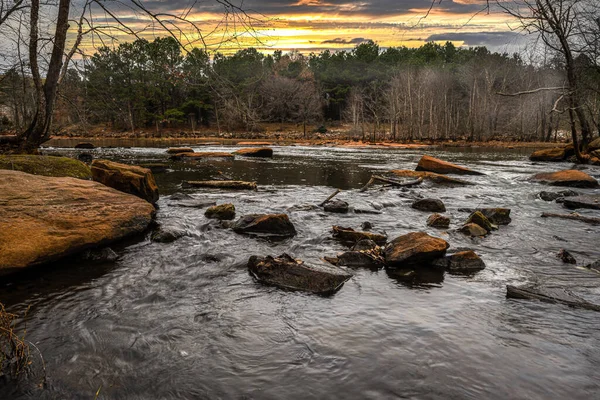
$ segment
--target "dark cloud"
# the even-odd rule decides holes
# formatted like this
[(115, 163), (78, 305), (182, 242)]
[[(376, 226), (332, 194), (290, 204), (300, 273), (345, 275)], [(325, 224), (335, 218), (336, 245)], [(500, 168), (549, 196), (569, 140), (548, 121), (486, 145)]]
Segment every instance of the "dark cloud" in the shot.
[(321, 44), (359, 44), (367, 41), (370, 39), (363, 38), (357, 37), (359, 38), (353, 38), (348, 40), (346, 39), (340, 38), (336, 38), (328, 40), (322, 41)]
[(506, 45), (511, 46), (517, 45), (523, 42), (525, 37), (519, 33), (508, 31), (502, 32), (452, 32), (433, 34), (426, 39), (428, 41), (463, 41), (466, 46), (480, 46), (497, 47)]

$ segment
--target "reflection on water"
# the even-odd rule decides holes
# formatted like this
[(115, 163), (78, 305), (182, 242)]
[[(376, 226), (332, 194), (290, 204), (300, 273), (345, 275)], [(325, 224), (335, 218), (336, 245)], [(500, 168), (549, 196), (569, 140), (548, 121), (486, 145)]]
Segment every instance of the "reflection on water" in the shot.
[[(99, 387), (104, 398), (152, 399), (157, 398), (235, 398), (278, 399), (334, 398), (381, 399), (410, 397), (423, 399), (594, 398), (600, 390), (600, 320), (595, 312), (556, 305), (505, 299), (505, 285), (532, 282), (572, 287), (576, 293), (600, 303), (600, 276), (562, 263), (554, 255), (561, 248), (568, 248), (581, 263), (600, 258), (600, 228), (571, 221), (555, 221), (538, 218), (542, 211), (560, 211), (562, 206), (537, 200), (534, 194), (545, 188), (523, 180), (535, 172), (569, 167), (569, 164), (546, 165), (529, 163), (521, 150), (494, 152), (484, 149), (427, 150), (431, 154), (485, 172), (485, 176), (467, 177), (478, 185), (466, 188), (424, 185), (404, 190), (373, 189), (364, 193), (357, 192), (373, 173), (395, 168), (413, 168), (423, 152), (412, 150), (275, 147), (275, 158), (267, 160), (237, 158), (233, 161), (169, 162), (164, 149), (132, 147), (92, 149), (92, 155), (137, 164), (166, 163), (168, 170), (155, 175), (161, 191), (157, 220), (184, 229), (186, 236), (171, 244), (153, 243), (146, 239), (116, 247), (121, 259), (110, 265), (90, 265), (74, 261), (60, 269), (43, 268), (34, 278), (2, 283), (0, 298), (18, 312), (32, 304), (27, 323), (28, 338), (44, 352), (49, 378), (48, 391), (29, 388), (1, 395), (5, 398), (93, 398)], [(434, 271), (409, 278), (384, 271), (353, 269), (354, 277), (335, 295), (327, 298), (280, 290), (255, 283), (244, 266), (249, 256), (288, 253), (312, 264), (346, 249), (329, 237), (332, 224), (359, 229), (364, 220), (373, 223), (373, 231), (393, 237), (419, 229), (447, 239), (452, 249), (473, 248), (484, 259), (488, 268), (471, 276), (449, 275)], [(239, 215), (260, 212), (287, 212), (299, 232), (296, 238), (274, 242), (238, 235), (203, 216), (204, 210), (172, 205), (167, 196), (182, 191), (198, 199), (234, 203)], [(460, 208), (504, 206), (511, 208), (513, 221), (485, 239), (470, 239), (454, 231), (467, 216)], [(181, 180), (208, 179), (218, 173), (237, 179), (258, 181), (258, 192), (220, 192), (203, 189), (180, 189)], [(427, 214), (409, 208), (411, 201), (419, 195), (443, 199), (453, 223), (447, 232), (426, 227)], [(328, 214), (313, 208), (337, 188), (345, 190), (337, 196), (359, 210), (378, 210), (380, 214)], [(75, 155), (82, 150), (52, 148), (49, 153)], [(223, 147), (201, 146), (203, 151), (222, 151)]]

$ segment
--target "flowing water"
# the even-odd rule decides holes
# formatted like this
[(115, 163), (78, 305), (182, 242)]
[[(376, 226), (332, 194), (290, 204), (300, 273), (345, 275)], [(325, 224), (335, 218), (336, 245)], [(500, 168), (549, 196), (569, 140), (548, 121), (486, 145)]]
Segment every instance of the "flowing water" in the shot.
[[(568, 168), (571, 164), (535, 164), (527, 161), (528, 150), (456, 149), (426, 152), (487, 174), (466, 178), (477, 186), (449, 187), (426, 184), (405, 190), (375, 187), (364, 193), (357, 192), (373, 174), (392, 169), (413, 169), (424, 150), (305, 147), (275, 147), (275, 158), (171, 164), (166, 172), (155, 174), (161, 193), (156, 221), (185, 229), (187, 235), (171, 244), (152, 243), (147, 236), (113, 247), (121, 257), (117, 262), (94, 265), (69, 260), (30, 277), (1, 283), (0, 300), (20, 314), (30, 306), (26, 320), (27, 336), (43, 353), (48, 379), (47, 388), (3, 386), (2, 398), (93, 399), (99, 390), (99, 398), (114, 399), (524, 399), (591, 399), (600, 397), (600, 313), (560, 305), (507, 299), (505, 285), (532, 283), (564, 287), (591, 301), (600, 302), (600, 275), (563, 263), (554, 256), (562, 247), (570, 250), (581, 265), (600, 258), (600, 228), (575, 221), (542, 219), (541, 212), (565, 212), (560, 205), (535, 198), (540, 190), (558, 190), (524, 180), (533, 173)], [(390, 238), (419, 229), (449, 241), (452, 250), (471, 247), (483, 258), (488, 268), (476, 274), (419, 276), (412, 284), (396, 281), (383, 270), (353, 269), (354, 276), (334, 296), (326, 297), (286, 291), (256, 283), (245, 268), (249, 256), (286, 253), (312, 264), (346, 249), (330, 237), (332, 224), (359, 229), (363, 221), (371, 221), (374, 232), (386, 232)], [(204, 209), (177, 207), (168, 196), (182, 191), (198, 199), (235, 203), (238, 216), (251, 213), (287, 213), (299, 232), (296, 238), (273, 242), (237, 234), (204, 217)], [(460, 207), (511, 207), (513, 222), (483, 239), (472, 239), (454, 231), (469, 216)], [(168, 162), (163, 148), (95, 148), (94, 156), (138, 164)], [(426, 227), (427, 214), (410, 208), (411, 201), (419, 196), (442, 198), (453, 221), (447, 232)], [(258, 192), (233, 192), (180, 188), (181, 181), (205, 179), (216, 176), (258, 181)], [(344, 189), (338, 197), (357, 209), (380, 212), (376, 214), (328, 214), (314, 207), (337, 188)], [(78, 150), (51, 148), (48, 153), (77, 154)], [(223, 147), (201, 146), (201, 151), (224, 151)], [(600, 169), (588, 169), (588, 173), (600, 178)], [(38, 366), (38, 352), (31, 350)], [(589, 194), (599, 190), (580, 189)]]

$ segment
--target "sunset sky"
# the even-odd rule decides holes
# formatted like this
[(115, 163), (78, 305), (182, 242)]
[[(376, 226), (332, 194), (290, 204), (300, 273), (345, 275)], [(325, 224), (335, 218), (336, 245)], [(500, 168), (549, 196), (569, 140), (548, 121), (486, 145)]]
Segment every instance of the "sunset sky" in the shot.
[[(511, 29), (511, 22), (508, 17), (497, 10), (485, 10), (486, 0), (437, 0), (430, 12), (431, 0), (365, 0), (359, 1), (337, 0), (245, 0), (242, 7), (252, 20), (253, 34), (248, 33), (240, 23), (248, 22), (248, 18), (229, 18), (227, 34), (238, 33), (237, 40), (233, 43), (220, 47), (220, 51), (230, 51), (237, 47), (257, 47), (269, 53), (277, 49), (285, 51), (296, 49), (304, 53), (329, 49), (349, 49), (370, 38), (382, 47), (401, 46), (417, 47), (428, 41), (451, 41), (460, 46), (475, 46), (484, 45), (496, 51), (516, 51), (523, 42), (523, 37)], [(223, 6), (214, 0), (207, 0), (197, 3), (191, 0), (176, 0), (170, 1), (153, 0), (142, 2), (148, 8), (178, 15), (186, 15), (207, 33), (213, 30), (223, 20)], [(126, 14), (127, 21), (142, 29), (144, 16), (138, 12)], [(146, 27), (141, 36), (152, 37), (160, 34), (160, 29)], [(208, 36), (207, 43), (222, 41), (222, 29)]]

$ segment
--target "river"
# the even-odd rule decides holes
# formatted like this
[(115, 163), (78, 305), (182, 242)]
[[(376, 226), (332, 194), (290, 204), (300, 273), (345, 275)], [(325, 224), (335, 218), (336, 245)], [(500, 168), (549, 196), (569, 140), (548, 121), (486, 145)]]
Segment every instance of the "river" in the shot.
[[(564, 287), (591, 301), (600, 302), (600, 275), (561, 262), (555, 255), (561, 248), (569, 249), (581, 265), (600, 258), (600, 228), (575, 221), (542, 219), (541, 212), (565, 212), (560, 204), (539, 200), (535, 194), (542, 190), (560, 190), (525, 181), (532, 173), (570, 168), (571, 163), (535, 164), (527, 160), (528, 149), (501, 150), (484, 148), (427, 150), (428, 154), (486, 173), (482, 176), (465, 176), (477, 186), (451, 187), (423, 184), (410, 189), (380, 189), (358, 192), (372, 174), (392, 169), (413, 169), (424, 150), (409, 150), (288, 146), (275, 148), (273, 159), (241, 159), (192, 163), (170, 163), (168, 171), (155, 174), (161, 193), (156, 221), (185, 229), (186, 236), (170, 244), (152, 243), (148, 235), (112, 247), (121, 256), (117, 262), (94, 265), (68, 260), (17, 280), (4, 280), (0, 287), (0, 299), (15, 313), (29, 312), (19, 326), (44, 355), (48, 386), (43, 391), (31, 385), (1, 385), (0, 398), (95, 399), (139, 399), (591, 399), (600, 397), (600, 313), (560, 305), (507, 299), (505, 285), (532, 283)], [(386, 233), (390, 238), (419, 229), (449, 241), (450, 249), (473, 248), (488, 266), (478, 274), (422, 276), (410, 283), (396, 281), (383, 270), (354, 269), (354, 276), (334, 295), (326, 297), (286, 291), (259, 284), (246, 271), (249, 256), (286, 253), (312, 264), (346, 249), (330, 237), (332, 224), (359, 229), (363, 220), (373, 223), (373, 232)], [(287, 213), (299, 232), (295, 238), (274, 242), (236, 234), (204, 216), (204, 209), (177, 207), (168, 196), (182, 191), (200, 199), (234, 203), (238, 216), (251, 213)], [(469, 215), (458, 209), (466, 207), (511, 207), (512, 223), (481, 239), (471, 239), (455, 231)], [(93, 156), (137, 164), (167, 162), (166, 149), (133, 147), (91, 149)], [(204, 180), (216, 175), (258, 182), (258, 192), (233, 192), (180, 188), (181, 180)], [(411, 201), (419, 195), (443, 199), (453, 223), (447, 232), (425, 226), (428, 214), (410, 208)], [(381, 212), (377, 214), (329, 214), (313, 208), (337, 188), (344, 190), (336, 197), (359, 209)], [(233, 151), (237, 147), (197, 146), (198, 151)], [(76, 155), (80, 150), (49, 147), (48, 153)], [(39, 379), (39, 354), (33, 349), (32, 354)], [(585, 170), (600, 179), (600, 168)], [(600, 193), (598, 189), (577, 189), (586, 193)], [(599, 212), (580, 211), (588, 216)]]

